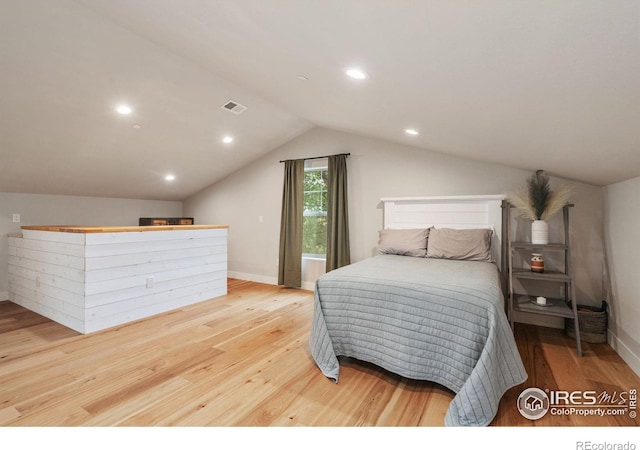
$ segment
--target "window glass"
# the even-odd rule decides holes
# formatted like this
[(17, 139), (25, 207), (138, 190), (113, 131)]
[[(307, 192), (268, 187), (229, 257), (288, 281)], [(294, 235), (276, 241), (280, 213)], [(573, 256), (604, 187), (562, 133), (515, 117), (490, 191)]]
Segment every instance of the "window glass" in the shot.
[(304, 191), (303, 198), (303, 255), (323, 257), (326, 255), (327, 225), (327, 182), (328, 168), (326, 159), (305, 161)]

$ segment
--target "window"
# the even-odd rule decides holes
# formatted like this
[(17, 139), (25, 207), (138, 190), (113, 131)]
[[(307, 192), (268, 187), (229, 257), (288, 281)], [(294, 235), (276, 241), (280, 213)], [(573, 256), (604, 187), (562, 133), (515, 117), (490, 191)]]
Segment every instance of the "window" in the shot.
[(303, 256), (322, 257), (326, 256), (327, 235), (327, 187), (328, 165), (327, 159), (305, 160), (303, 204), (303, 246), (302, 248)]

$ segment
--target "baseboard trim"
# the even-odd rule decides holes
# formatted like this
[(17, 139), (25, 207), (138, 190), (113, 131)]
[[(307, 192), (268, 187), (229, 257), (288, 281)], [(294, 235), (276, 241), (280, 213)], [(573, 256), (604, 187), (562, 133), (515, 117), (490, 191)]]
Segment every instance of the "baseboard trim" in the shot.
[(640, 376), (640, 356), (636, 354), (620, 339), (609, 329), (608, 332), (608, 343), (629, 366), (636, 374), (636, 375)]
[(4, 301), (9, 300), (9, 295), (8, 291), (0, 291), (0, 301)]
[[(278, 281), (277, 278), (273, 277), (259, 275), (241, 272), (229, 271), (228, 273), (228, 277), (231, 278), (273, 285), (278, 285)], [(302, 281), (301, 289), (313, 291), (315, 286), (315, 282)]]
[(310, 282), (304, 281), (303, 280), (301, 289), (313, 291), (315, 288), (315, 282)]
[(232, 271), (228, 271), (228, 277), (231, 278), (262, 283), (266, 284), (277, 285), (277, 279), (274, 277), (259, 275), (248, 273)]

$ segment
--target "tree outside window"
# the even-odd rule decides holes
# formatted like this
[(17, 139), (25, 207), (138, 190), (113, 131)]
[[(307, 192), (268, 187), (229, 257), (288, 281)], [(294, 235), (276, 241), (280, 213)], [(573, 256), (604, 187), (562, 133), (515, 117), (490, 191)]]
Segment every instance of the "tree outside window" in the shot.
[(327, 161), (323, 159), (321, 160), (310, 160), (305, 163), (304, 187), (303, 202), (304, 207), (303, 216), (303, 244), (302, 251), (304, 256), (313, 256), (322, 257), (326, 256), (327, 234), (327, 180), (328, 172)]

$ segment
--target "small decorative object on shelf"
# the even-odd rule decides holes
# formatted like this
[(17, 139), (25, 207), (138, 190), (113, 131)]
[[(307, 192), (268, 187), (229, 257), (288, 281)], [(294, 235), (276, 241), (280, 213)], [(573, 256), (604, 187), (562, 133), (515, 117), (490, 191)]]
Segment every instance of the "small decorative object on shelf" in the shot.
[(540, 273), (544, 273), (544, 262), (543, 255), (540, 253), (532, 253), (531, 262), (530, 260), (531, 270), (533, 272)]
[(531, 299), (531, 303), (542, 307), (553, 307), (553, 303), (551, 302), (547, 302), (547, 298), (543, 297), (540, 296), (535, 299)]
[(536, 244), (546, 244), (549, 242), (548, 237), (548, 224), (546, 220), (533, 220), (531, 226), (531, 243)]
[(531, 228), (531, 243), (536, 244), (545, 245), (549, 243), (547, 220), (562, 209), (568, 203), (573, 190), (569, 185), (562, 186), (554, 191), (550, 189), (549, 179), (544, 170), (537, 170), (527, 181), (527, 189), (520, 188), (514, 191), (509, 197), (509, 202), (515, 206), (519, 211), (521, 216), (532, 221)]

